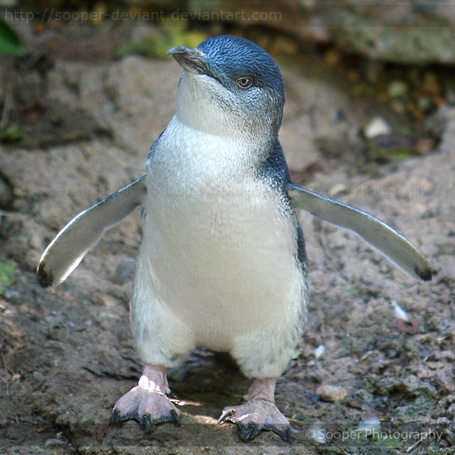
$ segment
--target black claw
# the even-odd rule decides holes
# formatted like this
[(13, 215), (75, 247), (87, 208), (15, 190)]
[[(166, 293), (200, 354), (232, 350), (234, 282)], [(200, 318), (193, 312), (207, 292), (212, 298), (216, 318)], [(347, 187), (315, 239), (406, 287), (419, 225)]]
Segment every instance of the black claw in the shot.
[(170, 412), (171, 419), (168, 421), (173, 422), (174, 422), (180, 425), (180, 416), (177, 412), (176, 410), (172, 409)]
[(120, 412), (117, 408), (115, 409), (114, 409), (112, 413), (109, 421), (109, 425), (116, 424), (114, 423), (119, 423), (121, 420), (120, 416)]
[(120, 410), (116, 408), (112, 413), (110, 418), (109, 425), (128, 421), (129, 420), (135, 420), (139, 425), (142, 430), (146, 433), (148, 433), (153, 430), (156, 424), (168, 422), (174, 422), (178, 424), (180, 423), (180, 417), (176, 410), (172, 409), (167, 416), (157, 419), (152, 419), (150, 414), (145, 414), (139, 417), (137, 411), (132, 412), (121, 416)]
[(285, 429), (277, 427), (276, 427), (272, 425), (268, 425), (263, 427), (263, 430), (270, 431), (271, 431), (279, 436), (285, 442), (291, 442), (292, 440), (291, 428), (289, 426), (284, 428)]
[(284, 431), (277, 432), (277, 433), (281, 438), (284, 442), (291, 442), (292, 440), (292, 436), (290, 427), (286, 427)]
[(121, 415), (119, 409), (114, 409), (114, 411), (112, 412), (109, 424), (115, 424), (125, 422), (129, 420), (134, 420), (139, 422), (139, 418), (136, 410), (127, 414)]
[(167, 392), (167, 396), (170, 398), (175, 399), (177, 398), (177, 396), (172, 390), (168, 393)]
[(45, 262), (41, 262), (38, 267), (36, 274), (37, 280), (41, 287), (46, 288), (50, 286), (54, 283), (54, 277), (52, 273), (47, 272)]
[(158, 419), (154, 419), (152, 423), (155, 425), (158, 424), (169, 422), (173, 422), (179, 424), (180, 422), (180, 417), (177, 412), (177, 411), (173, 409), (169, 411), (169, 414), (162, 417)]
[(148, 433), (153, 430), (153, 429), (155, 425), (155, 421), (152, 421), (151, 416), (148, 414), (144, 414), (142, 417), (133, 419), (138, 422), (142, 430), (146, 433)]
[(250, 422), (248, 425), (244, 426), (237, 423), (237, 425), (240, 431), (239, 433), (242, 440), (246, 442), (251, 440), (259, 433), (257, 424), (253, 423), (255, 422)]
[(235, 410), (231, 409), (229, 411), (223, 412), (218, 421), (219, 425), (220, 424), (227, 422), (229, 422), (236, 423), (232, 421), (231, 417), (234, 413), (234, 411)]
[(123, 415), (121, 415), (120, 410), (116, 408), (112, 413), (111, 416), (110, 420), (110, 424), (124, 422), (130, 420), (137, 420), (137, 413), (136, 411)]

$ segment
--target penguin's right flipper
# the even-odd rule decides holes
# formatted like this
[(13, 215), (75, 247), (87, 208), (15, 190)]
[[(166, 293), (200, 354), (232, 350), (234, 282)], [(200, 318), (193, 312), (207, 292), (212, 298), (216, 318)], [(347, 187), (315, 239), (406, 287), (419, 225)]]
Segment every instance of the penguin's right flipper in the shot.
[(431, 268), (423, 256), (412, 243), (384, 222), (366, 212), (290, 183), (287, 188), (288, 194), (295, 208), (302, 209), (321, 219), (334, 225), (354, 232), (367, 243), (381, 253), (410, 276), (425, 281), (431, 280), (432, 276)]
[(106, 230), (117, 224), (145, 200), (147, 190), (145, 176), (137, 180), (80, 213), (63, 228), (45, 250), (40, 260), (36, 273), (39, 284), (43, 287), (56, 286), (63, 282), (79, 264), (87, 252), (98, 243)]

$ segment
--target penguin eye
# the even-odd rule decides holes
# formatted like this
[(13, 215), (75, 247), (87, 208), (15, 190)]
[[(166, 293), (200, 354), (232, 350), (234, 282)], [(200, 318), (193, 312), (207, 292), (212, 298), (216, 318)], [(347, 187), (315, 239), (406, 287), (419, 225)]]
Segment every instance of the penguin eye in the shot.
[(239, 88), (243, 89), (247, 89), (251, 87), (253, 83), (253, 79), (252, 77), (248, 77), (244, 76), (246, 77), (242, 77), (236, 80), (236, 84), (237, 84)]

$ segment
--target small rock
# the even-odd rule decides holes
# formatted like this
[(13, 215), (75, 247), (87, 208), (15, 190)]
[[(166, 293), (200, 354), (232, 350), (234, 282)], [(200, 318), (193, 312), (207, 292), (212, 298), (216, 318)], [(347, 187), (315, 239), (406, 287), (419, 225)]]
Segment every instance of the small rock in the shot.
[(327, 443), (327, 439), (326, 437), (327, 431), (319, 426), (320, 425), (316, 425), (311, 428), (311, 429), (307, 431), (308, 436), (316, 442), (316, 443), (321, 444), (325, 444)]
[(45, 380), (45, 375), (41, 372), (37, 370), (35, 370), (32, 375), (34, 380), (37, 382), (43, 382), (41, 381)]
[(10, 288), (11, 289), (6, 289), (4, 293), (4, 297), (9, 301), (11, 301), (14, 303), (19, 303), (21, 300), (22, 296), (20, 292), (16, 289)]
[(338, 402), (343, 400), (348, 395), (345, 389), (341, 387), (326, 385), (322, 385), (316, 389), (316, 393), (322, 400), (330, 402)]
[(393, 131), (392, 127), (381, 117), (374, 117), (364, 128), (364, 133), (366, 137), (370, 139), (378, 136), (385, 135), (390, 135)]
[(314, 351), (314, 357), (317, 359), (321, 357), (324, 353), (326, 349), (325, 345), (324, 344), (320, 344)]
[(373, 430), (379, 430), (381, 426), (381, 422), (378, 416), (376, 411), (374, 409), (370, 409), (362, 412), (362, 419), (359, 424), (356, 430), (358, 432), (363, 432), (370, 435)]
[(51, 439), (46, 440), (45, 444), (45, 448), (58, 447), (66, 446), (67, 444), (66, 442), (60, 439), (55, 438), (51, 438)]

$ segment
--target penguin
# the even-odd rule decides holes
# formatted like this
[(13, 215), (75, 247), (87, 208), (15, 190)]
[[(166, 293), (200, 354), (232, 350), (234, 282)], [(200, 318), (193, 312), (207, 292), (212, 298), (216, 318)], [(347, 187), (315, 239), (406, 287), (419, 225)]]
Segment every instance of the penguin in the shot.
[(116, 402), (111, 419), (112, 423), (135, 419), (146, 432), (159, 423), (179, 421), (181, 411), (168, 397), (167, 369), (176, 367), (196, 346), (230, 353), (252, 384), (242, 404), (225, 407), (219, 421), (237, 424), (242, 440), (250, 441), (262, 430), (272, 431), (287, 441), (290, 437), (290, 423), (275, 404), (275, 384), (293, 356), (307, 317), (308, 297), (308, 267), (303, 233), (297, 215), (302, 210), (338, 227), (352, 231), (413, 278), (425, 281), (431, 280), (431, 269), (421, 253), (402, 235), (373, 215), (301, 187), (292, 182), (278, 137), (285, 99), (285, 88), (279, 67), (270, 55), (255, 43), (243, 38), (222, 35), (209, 38), (196, 48), (176, 47), (168, 52), (183, 69), (178, 85), (176, 113), (149, 151), (144, 176), (81, 213), (66, 225), (44, 252), (37, 269), (37, 279), (41, 286), (56, 286), (65, 280), (108, 229), (140, 206), (143, 235), (137, 256), (130, 315), (135, 346), (145, 366), (138, 384)]

